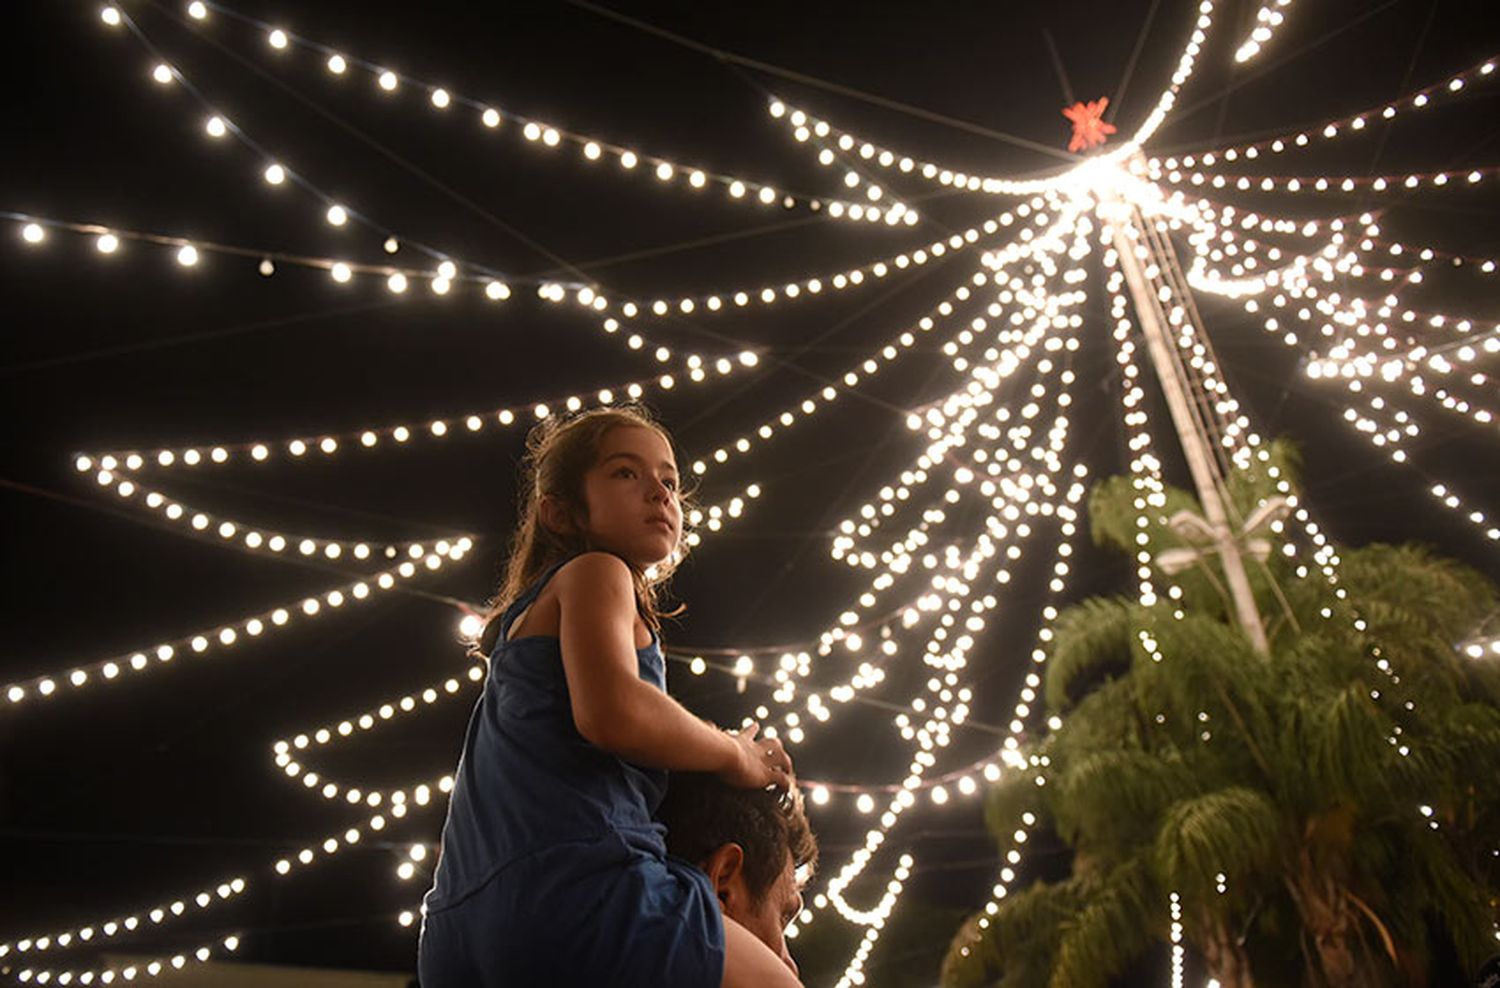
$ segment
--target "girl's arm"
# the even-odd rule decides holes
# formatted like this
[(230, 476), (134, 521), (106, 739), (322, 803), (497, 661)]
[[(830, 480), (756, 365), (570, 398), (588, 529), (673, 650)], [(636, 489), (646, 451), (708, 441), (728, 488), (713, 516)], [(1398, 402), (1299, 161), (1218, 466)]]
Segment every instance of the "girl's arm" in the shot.
[(629, 761), (654, 768), (715, 773), (733, 785), (751, 788), (790, 784), (791, 764), (778, 740), (755, 740), (756, 727), (734, 734), (722, 732), (691, 714), (674, 699), (639, 678), (635, 642), (636, 598), (631, 572), (623, 561), (609, 553), (591, 552), (566, 564), (552, 580), (560, 605), (560, 645), (575, 725), (586, 741)]

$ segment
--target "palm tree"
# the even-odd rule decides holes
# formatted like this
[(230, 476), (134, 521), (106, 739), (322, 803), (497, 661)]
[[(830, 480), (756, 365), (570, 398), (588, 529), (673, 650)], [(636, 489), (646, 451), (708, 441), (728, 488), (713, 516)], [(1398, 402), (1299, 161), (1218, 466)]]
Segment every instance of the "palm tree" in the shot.
[[(1334, 585), (1289, 539), (1250, 574), (1271, 647), (1260, 655), (1237, 627), (1210, 559), (1176, 576), (1176, 588), (1150, 606), (1119, 597), (1087, 600), (1058, 616), (1045, 681), (1046, 704), (1064, 725), (1029, 748), (1029, 769), (1009, 775), (990, 793), (986, 812), (993, 833), (1008, 836), (1027, 813), (1047, 824), (1073, 849), (1072, 876), (1003, 899), (997, 914), (972, 917), (954, 938), (942, 972), (945, 986), (1102, 986), (1167, 936), (1166, 899), (1179, 894), (1184, 933), (1224, 988), (1253, 985), (1252, 966), (1265, 970), (1299, 957), (1305, 983), (1341, 986), (1423, 982), (1434, 934), (1446, 938), (1473, 967), (1492, 949), (1500, 886), (1495, 840), (1500, 821), (1500, 668), (1462, 656), (1455, 646), (1495, 613), (1495, 590), (1477, 574), (1416, 547), (1372, 546), (1342, 553)], [(1134, 553), (1142, 530), (1154, 549), (1181, 546), (1167, 519), (1194, 504), (1185, 492), (1170, 490), (1149, 504), (1127, 478), (1112, 478), (1096, 487), (1089, 504), (1096, 542)], [(1252, 470), (1235, 476), (1229, 495), (1241, 518), (1252, 514), (1294, 470), (1289, 449), (1278, 445)]]

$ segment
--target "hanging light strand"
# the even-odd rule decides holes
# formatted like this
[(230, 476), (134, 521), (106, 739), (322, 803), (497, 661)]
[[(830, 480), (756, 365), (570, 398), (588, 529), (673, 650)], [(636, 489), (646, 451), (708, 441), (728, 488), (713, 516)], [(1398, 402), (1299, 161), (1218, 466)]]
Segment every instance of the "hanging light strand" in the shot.
[[(426, 105), (438, 116), (461, 110), (468, 112), (484, 132), (514, 132), (528, 145), (550, 149), (568, 146), (586, 163), (610, 162), (618, 166), (619, 174), (650, 176), (656, 183), (697, 193), (716, 187), (727, 201), (804, 210), (854, 222), (882, 220), (890, 210), (880, 206), (784, 190), (779, 186), (702, 167), (683, 164), (646, 151), (561, 127), (514, 111), (494, 102), (479, 100), (428, 80), (384, 66), (241, 13), (219, 2), (204, 2), (207, 9), (246, 26), (265, 37), (273, 53), (300, 49), (319, 55), (330, 77), (339, 78), (357, 71), (373, 81), (381, 93), (392, 95), (408, 89), (426, 95)], [(918, 213), (901, 204), (897, 215), (908, 224), (917, 222)]]
[(362, 603), (380, 592), (389, 592), (401, 581), (411, 580), (422, 572), (432, 572), (465, 556), (472, 544), (467, 538), (451, 543), (441, 542), (419, 560), (408, 559), (396, 566), (301, 600), (241, 618), (226, 624), (166, 640), (147, 649), (87, 661), (62, 671), (19, 679), (0, 687), (0, 695), (7, 701), (1, 709), (14, 711), (24, 703), (29, 707), (64, 691), (77, 691), (91, 685), (106, 685), (118, 679), (165, 667), (175, 659), (228, 648), (240, 642), (278, 631), (299, 619), (312, 619), (327, 609), (339, 610), (345, 603)]

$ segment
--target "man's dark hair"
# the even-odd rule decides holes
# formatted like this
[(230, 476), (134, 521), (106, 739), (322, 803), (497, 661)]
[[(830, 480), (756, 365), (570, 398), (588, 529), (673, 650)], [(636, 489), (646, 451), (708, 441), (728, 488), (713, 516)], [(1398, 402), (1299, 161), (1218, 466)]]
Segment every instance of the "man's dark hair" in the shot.
[(800, 793), (734, 788), (707, 773), (671, 772), (667, 792), (657, 812), (657, 819), (668, 827), (667, 851), (690, 862), (701, 863), (723, 844), (734, 843), (744, 850), (744, 876), (749, 893), (758, 898), (764, 897), (784, 870), (789, 851), (794, 868), (812, 870), (817, 860), (817, 843), (808, 822)]

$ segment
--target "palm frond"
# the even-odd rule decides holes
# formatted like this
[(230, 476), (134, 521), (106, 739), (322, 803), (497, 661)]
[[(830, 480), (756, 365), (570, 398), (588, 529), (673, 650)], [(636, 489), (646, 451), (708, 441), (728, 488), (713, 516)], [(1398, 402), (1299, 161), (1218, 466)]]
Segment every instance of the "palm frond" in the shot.
[[(950, 944), (941, 969), (941, 984), (947, 988), (974, 988), (996, 982), (1035, 985), (1045, 983), (1045, 974), (1037, 981), (1034, 973), (1048, 971), (1052, 966), (1063, 923), (1076, 912), (1082, 901), (1082, 883), (1074, 878), (1060, 883), (1039, 882), (1002, 900), (994, 914), (979, 913), (966, 922)], [(1032, 975), (1032, 981), (1018, 980), (1022, 974)]]
[(1085, 901), (1075, 915), (1064, 923), (1049, 984), (1053, 988), (1103, 988), (1165, 933), (1166, 917), (1164, 899), (1143, 856), (1127, 861), (1090, 885)]
[(1264, 793), (1242, 786), (1233, 786), (1180, 801), (1166, 811), (1155, 845), (1156, 864), (1163, 882), (1192, 898), (1207, 899), (1221, 873), (1238, 886), (1253, 874), (1271, 872), (1286, 832), (1280, 812)]
[(1389, 715), (1377, 707), (1367, 684), (1357, 682), (1340, 689), (1306, 697), (1297, 710), (1295, 724), (1305, 756), (1302, 765), (1313, 787), (1322, 791), (1326, 798), (1361, 803), (1384, 803), (1385, 796), (1420, 770), (1421, 763), (1393, 756), (1393, 750), (1386, 740), (1391, 728)]
[(1067, 709), (1072, 703), (1071, 690), (1084, 679), (1103, 670), (1117, 667), (1121, 673), (1128, 668), (1137, 630), (1144, 619), (1140, 607), (1124, 597), (1089, 599), (1062, 612), (1054, 624), (1054, 639), (1046, 673), (1045, 690), (1049, 709), (1055, 712)]
[(1082, 843), (1092, 846), (1125, 847), (1138, 840), (1148, 840), (1165, 808), (1192, 791), (1193, 783), (1181, 759), (1140, 750), (1116, 749), (1090, 752), (1064, 763), (1055, 774), (1051, 797), (1059, 834), (1071, 843)]

